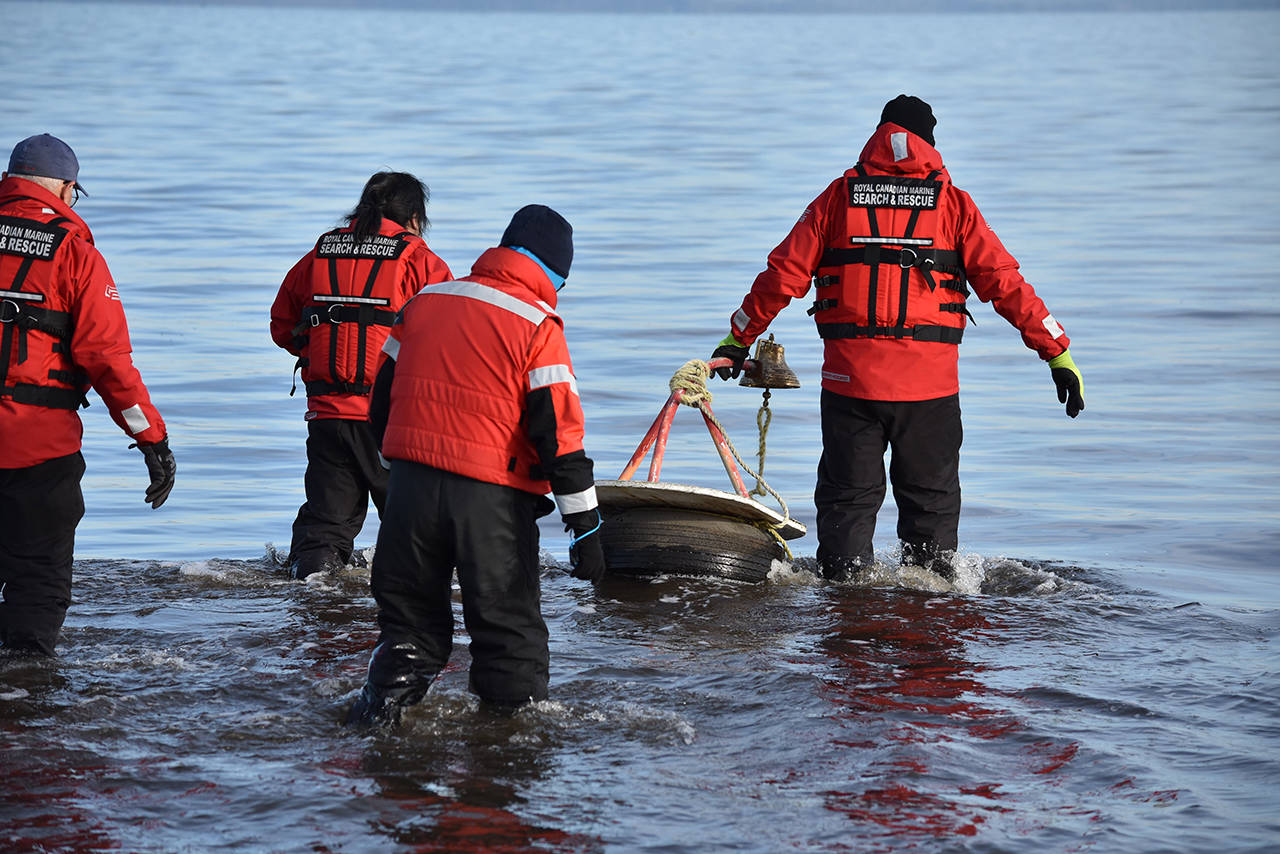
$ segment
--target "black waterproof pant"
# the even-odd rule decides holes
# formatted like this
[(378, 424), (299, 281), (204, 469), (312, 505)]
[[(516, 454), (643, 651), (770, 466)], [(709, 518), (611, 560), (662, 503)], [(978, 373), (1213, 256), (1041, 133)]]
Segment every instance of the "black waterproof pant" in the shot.
[(555, 506), (545, 497), (402, 460), (393, 460), (387, 498), (371, 572), (371, 588), (379, 609), (380, 644), (412, 643), (424, 652), (433, 675), (445, 666), (451, 653), (454, 624), (451, 588), (455, 567), (461, 590), (464, 624), (471, 641), (470, 688), (484, 700), (507, 705), (546, 699), (549, 673), (548, 631), (540, 611), (539, 536), (536, 520)]
[(52, 655), (70, 603), (75, 530), (85, 510), (80, 482), (86, 467), (80, 451), (26, 468), (0, 470), (0, 585), (3, 589), (0, 605), (0, 642), (9, 651)]
[(897, 534), (903, 542), (946, 550), (957, 549), (961, 497), (958, 471), (962, 432), (958, 395), (924, 401), (890, 402), (856, 399), (823, 390), (821, 396), (823, 451), (819, 465), (815, 495), (819, 561), (848, 558), (871, 563), (876, 516), (885, 496), (884, 451), (892, 449), (889, 474), (898, 511)]
[(317, 419), (308, 422), (307, 456), (308, 463), (304, 479), (306, 501), (299, 510), (295, 521), (288, 563), (298, 565), (301, 575), (346, 564), (350, 559), (356, 538), (362, 528), (371, 498), (380, 515), (384, 505), (387, 486), (387, 471), (380, 464), (377, 446), (368, 422), (344, 419)]

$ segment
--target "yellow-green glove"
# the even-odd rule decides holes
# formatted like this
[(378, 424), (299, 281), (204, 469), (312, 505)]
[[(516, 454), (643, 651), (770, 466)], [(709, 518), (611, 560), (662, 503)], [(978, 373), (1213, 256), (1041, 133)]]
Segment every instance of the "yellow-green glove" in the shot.
[(712, 354), (711, 359), (722, 357), (729, 358), (733, 363), (731, 367), (723, 367), (715, 369), (713, 373), (723, 380), (727, 380), (731, 377), (737, 378), (743, 369), (743, 365), (748, 355), (748, 348), (738, 343), (731, 333), (720, 342)]
[(1049, 361), (1052, 378), (1056, 386), (1059, 402), (1066, 404), (1066, 414), (1074, 419), (1085, 407), (1083, 395), (1083, 377), (1073, 361), (1068, 349)]

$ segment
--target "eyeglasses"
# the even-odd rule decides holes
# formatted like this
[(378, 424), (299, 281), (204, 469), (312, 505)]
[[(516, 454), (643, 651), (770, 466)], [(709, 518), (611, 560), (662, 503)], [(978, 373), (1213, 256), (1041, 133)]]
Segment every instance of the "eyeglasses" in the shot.
[(71, 185), (73, 189), (73, 197), (69, 204), (70, 207), (74, 207), (81, 197), (81, 191), (78, 185), (73, 181), (66, 181), (64, 184), (64, 190), (67, 185)]

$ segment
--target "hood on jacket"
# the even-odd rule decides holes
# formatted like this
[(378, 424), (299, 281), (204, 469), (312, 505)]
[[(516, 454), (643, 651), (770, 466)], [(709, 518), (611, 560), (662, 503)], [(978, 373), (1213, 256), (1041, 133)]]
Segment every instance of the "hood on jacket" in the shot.
[(498, 284), (504, 284), (529, 291), (536, 299), (545, 303), (554, 310), (557, 303), (557, 290), (543, 267), (534, 259), (511, 248), (499, 246), (486, 250), (471, 267), (471, 276), (490, 280)]
[(45, 208), (68, 220), (62, 226), (92, 244), (93, 236), (87, 224), (67, 205), (59, 197), (40, 185), (31, 181), (13, 176), (9, 176), (0, 181), (0, 207), (7, 208), (10, 215), (38, 217)]
[(924, 175), (936, 170), (943, 172), (939, 177), (949, 181), (940, 153), (920, 136), (892, 122), (879, 126), (861, 151), (859, 162), (874, 172), (903, 175)]

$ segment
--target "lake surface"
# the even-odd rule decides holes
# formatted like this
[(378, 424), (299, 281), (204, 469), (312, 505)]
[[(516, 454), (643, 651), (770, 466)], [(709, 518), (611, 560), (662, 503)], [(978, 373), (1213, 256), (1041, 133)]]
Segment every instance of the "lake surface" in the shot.
[[(145, 467), (98, 402), (85, 412), (86, 516), (78, 531), (75, 595), (56, 661), (0, 664), (0, 849), (18, 851), (1270, 851), (1280, 842), (1280, 686), (1274, 646), (1280, 624), (1280, 381), (1272, 359), (1280, 307), (1271, 257), (1280, 239), (1280, 178), (1271, 166), (1280, 136), (1280, 12), (810, 16), (493, 14), (3, 2), (4, 29), (45, 50), (3, 56), (3, 146), (48, 130), (75, 147), (89, 196), (79, 203), (125, 299), (137, 364), (167, 422), (180, 471), (173, 495), (158, 512), (144, 506)], [(564, 532), (544, 524), (544, 611), (552, 632), (551, 699), (506, 720), (486, 716), (466, 690), (466, 636), (427, 699), (396, 732), (358, 735), (339, 724), (361, 681), (376, 629), (364, 557), (343, 572), (290, 583), (277, 565), (303, 492), (305, 401), (288, 395), (292, 362), (267, 336), (268, 309), (285, 271), (355, 203), (367, 175), (384, 167), (418, 173), (431, 187), (429, 244), (461, 276), (524, 203), (551, 204), (575, 225), (575, 265), (561, 300), (599, 478), (616, 478), (666, 397), (669, 376), (688, 359), (708, 356), (766, 256), (808, 202), (856, 158), (885, 101), (903, 91), (933, 104), (939, 150), (1069, 334), (1088, 403), (1078, 420), (1063, 416), (1046, 369), (990, 307), (978, 304), (961, 352), (964, 506), (958, 592), (824, 585), (813, 576), (814, 535), (792, 542), (797, 560), (757, 586), (670, 575), (650, 582), (613, 578), (595, 591), (566, 575)], [(817, 456), (820, 343), (798, 302), (772, 328), (804, 387), (774, 394), (764, 476), (809, 527)], [(682, 411), (667, 451), (664, 480), (729, 488), (697, 415)], [(759, 393), (717, 383), (712, 406), (753, 466)], [(875, 546), (888, 568), (896, 564), (893, 503), (882, 511)], [(373, 513), (358, 545), (372, 547), (378, 523)]]

